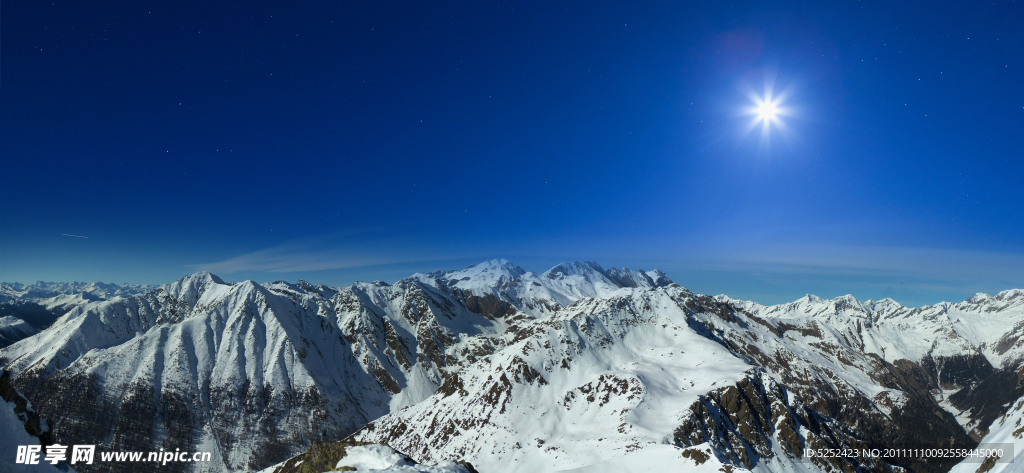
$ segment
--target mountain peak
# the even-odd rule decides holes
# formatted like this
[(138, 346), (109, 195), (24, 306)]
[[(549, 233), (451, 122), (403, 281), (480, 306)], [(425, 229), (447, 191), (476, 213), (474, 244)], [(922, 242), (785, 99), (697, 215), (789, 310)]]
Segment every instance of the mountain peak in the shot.
[(455, 286), (465, 289), (478, 289), (498, 287), (512, 282), (527, 273), (524, 269), (504, 259), (493, 259), (469, 266), (462, 270), (446, 273), (442, 277), (455, 282)]
[(834, 299), (836, 301), (841, 301), (854, 304), (859, 304), (859, 302), (856, 298), (856, 297), (851, 294), (847, 294), (847, 295), (840, 296)]
[(592, 261), (574, 261), (561, 263), (543, 273), (543, 276), (553, 279), (557, 279), (561, 277), (577, 275), (586, 277), (596, 273), (603, 276), (605, 273), (604, 269), (597, 263)]
[(198, 272), (182, 277), (177, 281), (185, 284), (194, 283), (204, 283), (227, 284), (219, 277), (208, 271), (198, 271)]
[(213, 286), (228, 286), (230, 285), (217, 276), (207, 271), (201, 271), (183, 277), (168, 285), (162, 286), (163, 289), (176, 297), (186, 294), (192, 294), (196, 297), (205, 292), (209, 288)]
[(520, 275), (525, 274), (525, 270), (517, 265), (503, 258), (499, 259), (492, 259), (467, 267), (466, 270), (473, 268), (483, 271), (506, 271), (511, 274)]
[(887, 297), (882, 299), (878, 300), (869, 299), (863, 303), (863, 305), (877, 309), (883, 307), (905, 307), (895, 300), (889, 297)]
[(1024, 290), (1020, 289), (1011, 289), (999, 292), (995, 297), (998, 300), (1002, 301), (1024, 297)]
[(610, 268), (604, 272), (605, 276), (621, 287), (648, 288), (667, 286), (673, 283), (664, 272), (657, 270), (646, 271), (642, 270), (633, 271), (627, 268)]
[[(524, 269), (505, 259), (492, 259), (477, 264), (471, 265), (462, 270), (450, 272), (446, 276), (453, 279), (458, 279), (473, 278), (485, 275), (506, 276), (514, 279), (526, 273)], [(453, 277), (457, 274), (462, 277)]]

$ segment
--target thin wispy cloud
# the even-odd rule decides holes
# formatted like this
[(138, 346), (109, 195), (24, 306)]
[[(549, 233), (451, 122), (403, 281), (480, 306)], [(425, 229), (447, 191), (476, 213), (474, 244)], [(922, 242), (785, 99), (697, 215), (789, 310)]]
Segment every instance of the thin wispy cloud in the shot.
[(88, 238), (87, 236), (83, 236), (70, 234), (61, 234), (64, 236), (79, 238)]
[(405, 258), (387, 255), (367, 253), (356, 250), (336, 249), (316, 249), (304, 248), (300, 245), (287, 244), (240, 255), (217, 262), (193, 265), (194, 269), (219, 273), (258, 272), (280, 273), (339, 269), (405, 262)]
[(361, 231), (291, 241), (283, 244), (246, 253), (215, 262), (191, 265), (192, 269), (226, 274), (250, 272), (282, 273), (333, 270), (390, 264), (452, 259), (461, 257), (465, 254), (432, 244), (423, 238), (395, 232)]

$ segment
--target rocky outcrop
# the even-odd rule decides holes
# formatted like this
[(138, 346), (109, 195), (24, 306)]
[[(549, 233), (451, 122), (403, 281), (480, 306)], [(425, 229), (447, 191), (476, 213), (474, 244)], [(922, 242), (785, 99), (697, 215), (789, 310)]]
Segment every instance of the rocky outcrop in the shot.
[(734, 385), (718, 389), (701, 396), (689, 409), (689, 414), (675, 432), (673, 437), (675, 444), (684, 448), (708, 443), (732, 464), (752, 468), (771, 459), (780, 453), (793, 460), (811, 462), (826, 471), (852, 472), (857, 471), (894, 471), (894, 466), (877, 459), (804, 457), (805, 449), (859, 449), (870, 448), (870, 435), (822, 414), (795, 398), (782, 386), (758, 373), (754, 373)]
[[(369, 443), (348, 441), (338, 441), (340, 442), (317, 443), (312, 445), (303, 453), (291, 458), (274, 468), (273, 473), (321, 473), (327, 471), (333, 471), (338, 461), (346, 456), (346, 448), (350, 447), (370, 445)], [(405, 459), (411, 460), (405, 455)]]
[(39, 439), (40, 444), (44, 447), (54, 443), (51, 430), (49, 424), (43, 417), (39, 416), (27, 398), (15, 389), (11, 383), (11, 375), (8, 370), (4, 370), (0, 376), (0, 399), (8, 403), (14, 403), (14, 411), (18, 418), (24, 425), (25, 431), (30, 435)]

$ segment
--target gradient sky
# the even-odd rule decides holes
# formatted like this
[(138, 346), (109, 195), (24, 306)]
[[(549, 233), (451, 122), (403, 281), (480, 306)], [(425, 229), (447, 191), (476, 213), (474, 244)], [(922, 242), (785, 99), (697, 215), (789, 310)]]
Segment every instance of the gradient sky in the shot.
[[(913, 306), (1024, 286), (1024, 13), (1020, 2), (579, 2), (36, 2), (2, 0), (0, 51), (0, 281), (71, 280), (161, 284), (204, 268), (230, 280), (306, 280), (341, 285), (357, 280), (392, 280), (419, 271), (456, 268), (500, 256), (538, 272), (564, 260), (591, 259), (605, 265), (664, 269), (677, 282), (694, 290), (778, 304), (812, 292), (827, 298), (850, 293), (862, 299), (888, 297)], [(764, 134), (747, 109), (770, 89), (787, 114)]]

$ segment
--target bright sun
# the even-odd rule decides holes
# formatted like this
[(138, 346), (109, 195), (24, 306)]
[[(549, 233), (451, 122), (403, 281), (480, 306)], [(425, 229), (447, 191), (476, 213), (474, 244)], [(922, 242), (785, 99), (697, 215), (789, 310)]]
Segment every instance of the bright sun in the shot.
[(788, 105), (789, 92), (775, 93), (769, 84), (763, 92), (756, 92), (752, 89), (748, 89), (746, 95), (750, 101), (741, 113), (750, 119), (745, 131), (746, 135), (759, 130), (760, 137), (762, 146), (768, 147), (771, 136), (776, 135), (783, 136), (788, 132), (787, 121), (794, 116), (794, 109)]
[(778, 113), (778, 106), (772, 101), (766, 100), (760, 102), (755, 109), (757, 116), (761, 121), (770, 122), (776, 120)]

